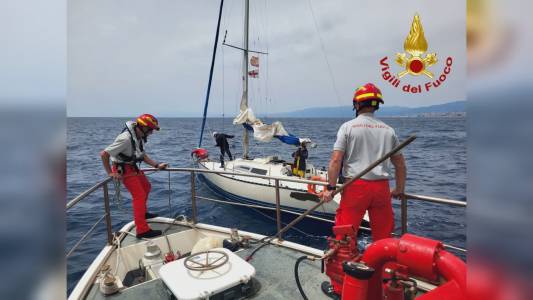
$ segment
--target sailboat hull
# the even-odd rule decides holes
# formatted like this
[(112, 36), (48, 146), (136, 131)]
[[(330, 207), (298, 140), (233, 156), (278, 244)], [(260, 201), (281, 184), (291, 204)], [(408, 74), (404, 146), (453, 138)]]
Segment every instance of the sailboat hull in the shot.
[[(279, 174), (280, 166), (267, 164), (254, 161), (235, 160), (237, 161), (228, 162), (225, 169), (220, 167), (218, 162), (210, 161), (203, 161), (198, 163), (200, 168), (212, 170), (219, 170), (234, 171), (235, 175), (231, 175), (210, 173), (204, 173), (199, 176), (211, 190), (227, 199), (242, 203), (271, 207), (276, 208), (276, 194), (275, 181), (266, 179), (238, 176), (244, 172), (239, 170), (239, 167), (245, 165), (255, 169), (268, 170), (271, 175), (277, 177), (284, 177)], [(307, 184), (303, 183), (287, 182), (280, 181), (280, 187), (279, 189), (281, 209), (302, 213), (316, 204), (317, 200), (312, 197), (307, 197)], [(317, 217), (333, 220), (341, 197), (337, 196), (332, 202), (324, 204), (311, 214)], [(322, 190), (318, 186), (316, 190)]]

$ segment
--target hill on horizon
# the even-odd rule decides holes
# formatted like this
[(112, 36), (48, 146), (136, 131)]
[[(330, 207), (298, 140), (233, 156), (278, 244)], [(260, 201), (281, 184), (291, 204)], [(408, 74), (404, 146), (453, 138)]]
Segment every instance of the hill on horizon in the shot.
[[(466, 101), (455, 101), (449, 103), (412, 108), (408, 107), (394, 106), (387, 107), (382, 105), (375, 115), (382, 116), (415, 116), (434, 113), (462, 113), (466, 112)], [(354, 113), (351, 106), (339, 106), (337, 107), (317, 107), (281, 113), (275, 113), (270, 116), (272, 117), (285, 118), (290, 117), (325, 118), (338, 118), (353, 117)]]

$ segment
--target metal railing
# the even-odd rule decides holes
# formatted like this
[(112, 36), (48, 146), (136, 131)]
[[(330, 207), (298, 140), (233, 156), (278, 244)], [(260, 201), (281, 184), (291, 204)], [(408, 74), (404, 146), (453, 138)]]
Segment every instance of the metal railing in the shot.
[[(465, 201), (454, 200), (442, 198), (410, 194), (405, 194), (404, 198), (400, 199), (401, 205), (401, 230), (402, 234), (407, 233), (407, 213), (408, 209), (407, 208), (408, 200), (416, 200), (435, 203), (448, 205), (460, 207), (466, 207), (467, 205)], [(456, 248), (458, 247), (453, 247)]]
[(67, 258), (71, 256), (74, 251), (80, 246), (83, 241), (87, 239), (100, 223), (105, 219), (106, 223), (107, 242), (110, 246), (113, 242), (112, 224), (110, 210), (109, 196), (108, 189), (108, 183), (113, 179), (108, 178), (91, 187), (77, 196), (66, 204), (66, 210), (67, 212), (81, 201), (96, 191), (100, 188), (102, 188), (104, 200), (104, 213), (92, 226), (75, 244), (67, 253), (66, 256)]
[[(281, 208), (280, 197), (280, 182), (294, 182), (326, 186), (327, 182), (290, 178), (253, 174), (191, 168), (166, 168), (163, 172), (190, 172), (191, 204), (192, 214), (191, 219), (194, 224), (198, 223), (197, 214), (197, 199), (224, 203), (233, 205), (237, 205), (276, 211), (277, 238), (282, 241), (283, 237), (280, 231), (282, 227), (281, 218), (281, 212), (291, 213), (300, 215), (299, 213), (286, 210)], [(196, 195), (196, 175), (199, 173), (212, 173), (222, 175), (228, 175), (242, 177), (251, 177), (265, 179), (274, 181), (275, 196), (276, 202), (275, 208), (257, 205), (252, 205), (213, 199)], [(97, 225), (105, 219), (106, 225), (107, 241), (108, 245), (113, 245), (113, 235), (109, 196), (108, 183), (113, 179), (107, 178), (91, 187), (80, 194), (66, 204), (66, 211), (71, 209), (84, 199), (102, 187), (104, 204), (104, 213), (80, 239), (75, 244), (67, 253), (67, 259), (95, 229)], [(414, 200), (462, 207), (466, 207), (466, 202), (457, 200), (411, 194), (405, 194), (405, 197), (400, 200), (401, 204), (401, 230), (402, 234), (407, 233), (407, 222), (408, 200)], [(459, 247), (444, 244), (446, 247), (457, 251), (466, 252), (466, 250)], [(314, 216), (308, 216), (311, 218), (334, 223), (333, 221)], [(147, 168), (142, 171), (157, 172), (157, 169)], [(360, 228), (368, 230), (368, 228), (362, 227)]]

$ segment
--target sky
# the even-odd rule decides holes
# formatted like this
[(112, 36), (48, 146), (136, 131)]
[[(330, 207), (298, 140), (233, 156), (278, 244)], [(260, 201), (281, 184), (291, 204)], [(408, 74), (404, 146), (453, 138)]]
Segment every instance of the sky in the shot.
[(0, 105), (11, 107), (26, 106), (30, 107), (41, 106), (64, 106), (66, 91), (66, 72), (67, 66), (66, 53), (67, 49), (66, 22), (66, 2), (58, 0), (29, 0), (25, 1), (3, 0), (0, 4)]
[[(456, 0), (450, 1), (384, 1), (252, 0), (250, 6), (250, 49), (269, 53), (260, 56), (259, 79), (250, 79), (250, 105), (259, 115), (315, 107), (350, 105), (356, 87), (367, 82), (375, 82), (382, 90), (386, 105), (415, 107), (465, 100), (466, 84), (466, 67), (465, 2)], [(166, 0), (154, 1), (132, 0), (71, 0), (68, 5), (67, 48), (67, 116), (132, 116), (146, 112), (162, 117), (185, 116), (201, 116), (205, 98), (220, 1), (209, 0), (187, 1)], [(227, 29), (226, 43), (242, 47), (243, 23), (243, 0), (225, 0), (209, 109), (210, 116), (232, 115), (237, 112), (242, 89), (241, 76), (242, 56), (241, 51), (220, 45)], [(453, 58), (451, 72), (440, 87), (420, 94), (406, 93), (383, 80), (380, 61), (386, 55), (394, 75), (403, 69), (394, 63), (396, 52), (404, 52), (403, 45), (415, 13), (419, 12), (428, 44), (428, 52), (437, 54), (438, 62), (429, 68), (437, 77), (442, 74), (447, 56)], [(432, 80), (424, 76), (406, 75), (401, 83), (423, 84)]]

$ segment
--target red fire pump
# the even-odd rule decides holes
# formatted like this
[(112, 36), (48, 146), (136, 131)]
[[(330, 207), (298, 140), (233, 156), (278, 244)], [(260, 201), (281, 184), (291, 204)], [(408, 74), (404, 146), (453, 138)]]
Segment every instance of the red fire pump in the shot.
[(326, 254), (325, 264), (326, 268), (326, 275), (330, 277), (335, 292), (339, 294), (341, 293), (345, 274), (342, 263), (347, 262), (357, 261), (360, 257), (357, 247), (357, 241), (353, 225), (341, 225), (333, 227), (333, 232), (335, 236), (340, 236), (344, 237), (340, 240), (330, 237), (328, 238), (329, 250)]
[(197, 148), (191, 152), (191, 157), (193, 156), (197, 158), (199, 160), (207, 159), (208, 157), (208, 152), (206, 149), (202, 148)]
[[(416, 299), (423, 300), (446, 299), (466, 299), (466, 264), (460, 259), (445, 250), (441, 242), (405, 233), (400, 239), (390, 238), (377, 241), (369, 246), (358, 260), (345, 260), (342, 265), (345, 276), (343, 281), (342, 300), (379, 300), (383, 299), (392, 300), (404, 300), (406, 295), (410, 298), (414, 298), (416, 294), (416, 282), (410, 277), (418, 277), (437, 284), (444, 281), (440, 286)], [(335, 273), (336, 277), (329, 276), (334, 280), (339, 276)]]

